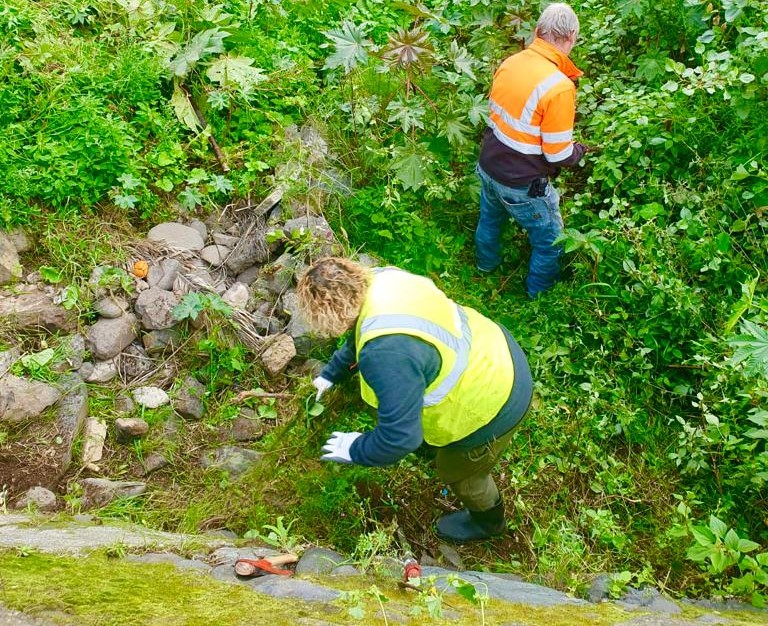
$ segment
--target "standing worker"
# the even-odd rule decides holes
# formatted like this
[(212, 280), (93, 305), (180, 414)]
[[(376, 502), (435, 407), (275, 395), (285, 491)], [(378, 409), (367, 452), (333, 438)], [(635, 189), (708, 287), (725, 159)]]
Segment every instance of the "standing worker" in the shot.
[(362, 400), (378, 409), (377, 427), (367, 432), (334, 432), (323, 448), (323, 460), (371, 466), (392, 465), (425, 443), (436, 448), (437, 474), (467, 508), (441, 517), (437, 524), (438, 536), (459, 543), (485, 539), (505, 532), (504, 504), (490, 472), (510, 442), (515, 428), (527, 411), (532, 397), (532, 380), (526, 357), (508, 330), (469, 308), (455, 304), (428, 279), (393, 267), (372, 270), (346, 259), (330, 257), (316, 262), (300, 278), (297, 289), (301, 313), (317, 333), (336, 337), (354, 328), (354, 332), (313, 382), (319, 398), (325, 390), (359, 370)]
[(511, 215), (526, 232), (532, 249), (526, 284), (528, 295), (532, 298), (551, 287), (557, 281), (562, 246), (553, 244), (564, 227), (559, 208), (559, 194), (549, 182), (563, 168), (577, 165), (587, 148), (573, 141), (576, 87), (573, 81), (583, 74), (568, 57), (578, 37), (580, 22), (568, 4), (556, 3), (546, 7), (536, 25), (534, 42), (526, 49), (507, 58), (495, 73), (490, 94), (490, 122), (484, 137), (477, 170), (481, 183), (480, 216), (475, 235), (477, 267), (481, 272), (492, 272), (501, 262), (501, 233)]

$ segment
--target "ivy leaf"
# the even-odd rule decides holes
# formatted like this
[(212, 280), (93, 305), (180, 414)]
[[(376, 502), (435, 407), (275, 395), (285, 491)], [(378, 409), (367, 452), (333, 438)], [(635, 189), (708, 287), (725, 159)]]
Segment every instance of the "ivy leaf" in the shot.
[(223, 40), (231, 34), (218, 28), (212, 28), (201, 32), (195, 35), (192, 39), (170, 62), (169, 67), (172, 73), (178, 77), (183, 77), (187, 75), (189, 71), (198, 61), (211, 54), (216, 54), (224, 52)]
[(664, 75), (665, 71), (665, 60), (658, 57), (648, 55), (639, 58), (635, 75), (640, 78), (645, 79), (648, 83), (656, 79), (656, 78)]
[(477, 596), (477, 592), (474, 586), (467, 582), (459, 580), (454, 585), (454, 586), (458, 594), (473, 604), (477, 604), (478, 601)]
[(735, 365), (745, 362), (745, 372), (749, 375), (761, 374), (768, 379), (768, 331), (749, 320), (744, 320), (741, 326), (742, 334), (735, 336), (728, 340), (728, 344), (736, 349), (730, 361)]
[(422, 120), (426, 112), (424, 107), (416, 101), (406, 102), (399, 97), (388, 104), (386, 110), (392, 112), (388, 120), (390, 123), (395, 122), (399, 123), (403, 131), (407, 133), (414, 128), (424, 129), (424, 125)]
[(423, 158), (415, 152), (406, 148), (401, 148), (396, 151), (396, 157), (393, 161), (390, 167), (395, 173), (398, 179), (406, 190), (409, 189), (418, 190), (424, 183), (426, 179), (425, 172), (425, 166)]
[(357, 25), (345, 19), (340, 29), (333, 29), (322, 33), (334, 43), (335, 50), (326, 60), (324, 69), (334, 69), (342, 66), (347, 74), (357, 66), (366, 63), (368, 59), (368, 49), (373, 47), (372, 42), (366, 38), (366, 25)]
[(253, 67), (254, 59), (243, 56), (235, 56), (225, 55), (213, 61), (206, 72), (207, 77), (212, 81), (224, 86), (233, 84), (246, 91), (252, 89), (254, 86), (268, 78), (263, 72), (261, 68)]

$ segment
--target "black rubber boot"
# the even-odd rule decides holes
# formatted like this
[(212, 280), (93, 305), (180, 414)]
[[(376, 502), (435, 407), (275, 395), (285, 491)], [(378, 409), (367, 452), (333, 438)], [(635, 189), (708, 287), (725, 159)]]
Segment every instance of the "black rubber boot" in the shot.
[(443, 516), (437, 521), (437, 534), (441, 539), (457, 543), (464, 543), (483, 540), (503, 534), (506, 528), (504, 516), (504, 502), (499, 502), (496, 506), (486, 511), (479, 512), (466, 509)]

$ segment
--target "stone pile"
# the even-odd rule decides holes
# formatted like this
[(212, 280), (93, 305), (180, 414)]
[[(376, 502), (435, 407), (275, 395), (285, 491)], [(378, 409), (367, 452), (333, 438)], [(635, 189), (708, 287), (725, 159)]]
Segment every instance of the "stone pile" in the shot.
[[(308, 330), (297, 314), (296, 278), (309, 260), (341, 251), (326, 218), (312, 212), (310, 202), (293, 206), (283, 201), (283, 187), (279, 187), (259, 204), (242, 203), (206, 219), (158, 223), (130, 247), (130, 262), (119, 268), (106, 263), (94, 269), (88, 282), (94, 322), (80, 330), (75, 310), (65, 308), (65, 290), (46, 284), (38, 271), (24, 276), (18, 255), (29, 249), (30, 243), (22, 231), (0, 235), (0, 325), (9, 325), (17, 332), (45, 330), (53, 334), (45, 366), (58, 377), (44, 382), (10, 373), (14, 363), (25, 357), (20, 346), (0, 346), (0, 426), (25, 424), (53, 406), (56, 414), (58, 476), (64, 476), (71, 465), (75, 441), (83, 437), (81, 466), (98, 473), (108, 432), (101, 417), (88, 415), (89, 388), (94, 385), (122, 386), (112, 411), (122, 416), (109, 425), (118, 444), (145, 436), (150, 426), (134, 413), (171, 404), (174, 413), (187, 421), (204, 419), (206, 387), (194, 377), (179, 371), (173, 357), (188, 324), (200, 329), (202, 316), (180, 320), (177, 308), (191, 293), (216, 294), (234, 310), (233, 320), (240, 336), (270, 378), (278, 377), (290, 367), (303, 366), (312, 345)], [(200, 466), (218, 465), (237, 475), (259, 460), (259, 455), (246, 448), (227, 446), (202, 452)], [(85, 502), (102, 505), (108, 498), (140, 492), (144, 484), (98, 479), (80, 480)], [(264, 434), (250, 419), (234, 420), (226, 434), (234, 442), (250, 441)], [(36, 489), (20, 498), (18, 504), (25, 507), (32, 498), (40, 508), (56, 508), (49, 495)], [(325, 148), (319, 137), (303, 130), (300, 138), (320, 160)], [(140, 473), (145, 475), (168, 462), (159, 455), (146, 458)], [(312, 197), (323, 197), (322, 189)]]

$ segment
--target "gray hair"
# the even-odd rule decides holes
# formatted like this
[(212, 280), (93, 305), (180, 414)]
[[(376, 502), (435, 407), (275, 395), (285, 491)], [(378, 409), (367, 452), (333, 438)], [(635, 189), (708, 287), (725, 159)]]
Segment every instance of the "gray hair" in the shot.
[(536, 35), (549, 42), (558, 42), (566, 40), (573, 34), (579, 35), (579, 21), (574, 11), (568, 4), (562, 3), (553, 3), (546, 7), (539, 18), (536, 27)]

